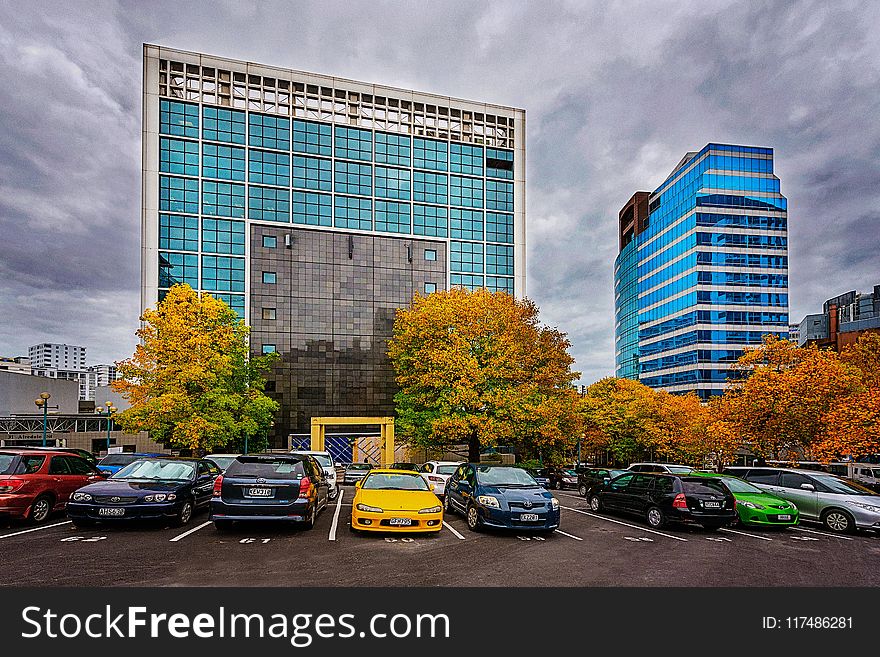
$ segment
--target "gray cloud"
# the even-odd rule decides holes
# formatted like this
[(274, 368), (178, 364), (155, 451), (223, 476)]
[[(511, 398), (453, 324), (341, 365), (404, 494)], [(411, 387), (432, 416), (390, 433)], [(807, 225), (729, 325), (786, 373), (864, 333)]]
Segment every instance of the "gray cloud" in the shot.
[(33, 342), (48, 340), (86, 344), (93, 362), (127, 357), (133, 347), (139, 302), (139, 206), (141, 45), (142, 41), (527, 108), (528, 294), (541, 306), (544, 320), (568, 332), (585, 383), (613, 372), (613, 314), (612, 267), (616, 251), (616, 213), (633, 191), (656, 187), (685, 152), (714, 141), (774, 146), (777, 170), (790, 203), (792, 320), (818, 309), (825, 298), (850, 289), (864, 290), (880, 280), (876, 243), (880, 170), (880, 43), (871, 33), (880, 20), (879, 3), (769, 2), (586, 3), (582, 2), (277, 2), (230, 2), (0, 4), (0, 233), (5, 241), (0, 266), (0, 355), (17, 355)]

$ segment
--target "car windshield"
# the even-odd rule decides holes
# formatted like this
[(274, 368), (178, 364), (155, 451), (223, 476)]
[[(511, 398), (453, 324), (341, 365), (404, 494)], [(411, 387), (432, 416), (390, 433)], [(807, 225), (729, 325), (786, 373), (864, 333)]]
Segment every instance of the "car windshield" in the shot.
[(259, 460), (255, 459), (238, 458), (233, 460), (226, 470), (225, 477), (232, 478), (300, 479), (302, 479), (304, 472), (302, 460), (286, 459)]
[(721, 477), (719, 478), (733, 493), (750, 494), (767, 494), (765, 491), (745, 481), (731, 477)]
[(430, 490), (426, 480), (416, 473), (412, 474), (396, 473), (385, 473), (373, 472), (365, 477), (362, 485), (362, 489), (371, 490), (397, 490), (426, 491)]
[(537, 483), (532, 476), (525, 470), (515, 467), (497, 467), (479, 466), (477, 469), (477, 477), (480, 484), (494, 486), (525, 487), (536, 487)]
[(681, 466), (669, 465), (671, 466), (666, 466), (669, 472), (675, 474), (686, 474), (692, 472), (694, 469), (688, 466)]
[(564, 470), (563, 469), (563, 473), (568, 476), (572, 476), (570, 477), (576, 476), (577, 473), (574, 470), (568, 469)]
[(839, 479), (830, 475), (819, 475), (811, 473), (812, 477), (822, 484), (828, 487), (834, 493), (854, 495), (880, 497), (880, 494), (873, 491), (854, 482)]
[(236, 460), (236, 456), (224, 456), (210, 455), (205, 458), (217, 465), (220, 469), (224, 470), (228, 468), (232, 462)]
[(164, 460), (140, 460), (132, 463), (111, 476), (110, 479), (138, 479), (180, 481), (188, 481), (194, 479), (195, 469), (191, 462)]
[(360, 471), (366, 471), (372, 469), (371, 464), (361, 463), (354, 463), (347, 466), (347, 470)]
[(436, 470), (436, 474), (445, 475), (452, 475), (456, 470), (458, 466), (455, 464), (451, 465), (443, 465), (437, 466)]

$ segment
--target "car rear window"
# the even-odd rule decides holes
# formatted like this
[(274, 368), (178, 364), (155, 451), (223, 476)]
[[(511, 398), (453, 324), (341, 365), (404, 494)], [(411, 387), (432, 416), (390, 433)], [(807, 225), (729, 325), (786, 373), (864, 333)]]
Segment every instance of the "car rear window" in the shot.
[(0, 454), (0, 474), (7, 475), (33, 474), (39, 471), (45, 461), (45, 456), (37, 455), (28, 455)]
[(436, 468), (437, 474), (444, 475), (452, 475), (456, 470), (458, 466), (456, 465), (441, 465)]
[(282, 459), (256, 461), (236, 459), (226, 469), (225, 476), (231, 478), (240, 477), (249, 478), (294, 479), (301, 479), (305, 473), (302, 460)]
[(687, 494), (715, 494), (720, 493), (725, 495), (730, 494), (723, 484), (718, 481), (710, 479), (701, 480), (693, 479), (682, 479), (682, 483), (683, 491)]

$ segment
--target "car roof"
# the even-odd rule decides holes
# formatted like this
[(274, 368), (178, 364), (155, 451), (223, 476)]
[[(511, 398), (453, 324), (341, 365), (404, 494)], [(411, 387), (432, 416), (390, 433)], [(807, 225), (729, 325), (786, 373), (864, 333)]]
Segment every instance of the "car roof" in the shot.
[[(0, 453), (14, 455), (33, 454), (33, 451), (29, 449), (22, 449), (14, 447), (4, 447), (0, 449)], [(79, 456), (74, 453), (66, 451), (62, 449), (49, 449), (39, 450), (39, 454), (52, 455)]]
[(213, 453), (215, 454), (210, 454), (203, 457), (209, 459), (212, 457), (229, 457), (236, 458), (239, 456), (245, 455), (240, 453), (236, 454), (230, 453)]
[(371, 470), (371, 474), (375, 473), (382, 474), (388, 473), (391, 474), (401, 474), (421, 476), (421, 474), (412, 470), (396, 469), (388, 467), (386, 468), (374, 468)]
[(768, 465), (764, 466), (756, 466), (730, 466), (724, 470), (741, 471), (759, 469), (767, 469), (775, 471), (784, 472), (795, 473), (807, 475), (826, 475), (834, 477), (835, 475), (824, 471), (807, 469), (783, 467), (777, 467)]
[(430, 463), (438, 465), (459, 465), (465, 463), (465, 461), (442, 461), (432, 460), (425, 463)]

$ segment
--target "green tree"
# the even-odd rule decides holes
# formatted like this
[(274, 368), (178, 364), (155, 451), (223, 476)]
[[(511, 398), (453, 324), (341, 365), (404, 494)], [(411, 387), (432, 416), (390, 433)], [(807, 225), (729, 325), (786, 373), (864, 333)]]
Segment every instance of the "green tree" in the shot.
[(131, 406), (116, 418), (127, 432), (148, 431), (153, 439), (169, 447), (197, 450), (213, 450), (265, 433), (279, 405), (264, 394), (263, 372), (270, 366), (275, 354), (253, 358), (248, 357), (248, 327), (224, 302), (207, 294), (200, 296), (186, 284), (173, 287), (155, 309), (147, 309), (141, 318), (142, 326), (136, 333), (140, 340), (133, 357), (117, 365), (122, 378), (113, 384), (113, 388), (127, 398)]
[(400, 390), (396, 396), (397, 431), (410, 445), (440, 449), (464, 442), (468, 445), (470, 461), (479, 461), (481, 449), (501, 444), (513, 444), (531, 456), (545, 450), (548, 455), (559, 452), (579, 434), (579, 417), (576, 411), (577, 396), (571, 384), (579, 375), (571, 370), (573, 359), (566, 350), (571, 346), (563, 332), (540, 325), (537, 306), (529, 300), (518, 301), (509, 294), (482, 289), (472, 292), (457, 288), (424, 296), (416, 296), (410, 308), (398, 310), (389, 352)]

